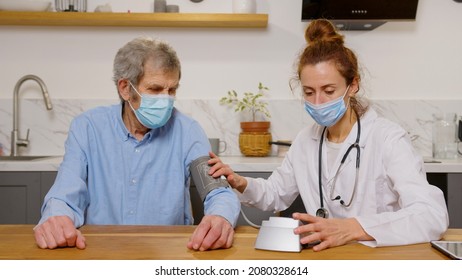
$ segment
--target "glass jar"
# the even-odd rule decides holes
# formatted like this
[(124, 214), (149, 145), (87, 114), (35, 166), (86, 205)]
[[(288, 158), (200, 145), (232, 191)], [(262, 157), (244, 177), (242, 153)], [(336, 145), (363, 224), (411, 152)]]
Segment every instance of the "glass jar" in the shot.
[(439, 113), (433, 115), (432, 143), (432, 148), (433, 158), (440, 159), (455, 159), (458, 157), (457, 146), (457, 140), (456, 136), (457, 131), (456, 127), (457, 115), (454, 113)]
[(87, 8), (87, 0), (55, 0), (55, 10), (58, 12), (86, 12)]

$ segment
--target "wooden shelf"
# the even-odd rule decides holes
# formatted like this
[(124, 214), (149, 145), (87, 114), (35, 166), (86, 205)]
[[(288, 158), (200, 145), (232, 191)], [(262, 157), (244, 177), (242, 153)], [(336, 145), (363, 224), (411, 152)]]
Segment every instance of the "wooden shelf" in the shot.
[(33, 26), (106, 26), (149, 27), (195, 27), (218, 28), (263, 28), (267, 27), (268, 19), (268, 14), (221, 14), (199, 13), (88, 13), (78, 12), (74, 13), (60, 12), (22, 12), (0, 11), (0, 25)]

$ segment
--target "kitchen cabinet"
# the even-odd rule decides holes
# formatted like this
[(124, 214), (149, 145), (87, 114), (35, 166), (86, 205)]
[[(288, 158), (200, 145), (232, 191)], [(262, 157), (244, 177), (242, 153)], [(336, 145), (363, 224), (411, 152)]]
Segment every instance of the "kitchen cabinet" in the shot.
[(36, 224), (40, 218), (40, 209), (44, 197), (52, 185), (56, 176), (57, 172), (25, 172), (0, 172), (0, 224)]
[(78, 12), (74, 13), (46, 12), (22, 12), (0, 11), (0, 25), (31, 26), (104, 26), (127, 27), (176, 27), (233, 28), (266, 28), (268, 23), (268, 14), (235, 14), (213, 13), (89, 13)]
[(446, 203), (448, 209), (449, 217), (449, 228), (458, 228), (462, 227), (462, 173), (427, 173), (427, 179), (429, 183), (440, 188), (443, 192)]
[(462, 227), (462, 202), (461, 204), (462, 198), (462, 173), (451, 173), (447, 175), (448, 190), (447, 203), (450, 222), (449, 228), (458, 228)]

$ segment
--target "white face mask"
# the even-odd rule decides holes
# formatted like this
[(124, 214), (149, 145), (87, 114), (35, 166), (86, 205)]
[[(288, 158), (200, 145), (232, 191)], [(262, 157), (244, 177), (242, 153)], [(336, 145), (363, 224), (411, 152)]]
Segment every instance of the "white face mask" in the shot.
[(349, 85), (344, 94), (337, 98), (328, 102), (317, 105), (311, 103), (305, 100), (304, 105), (306, 111), (319, 125), (329, 127), (333, 125), (338, 122), (345, 113), (347, 108), (343, 99), (348, 91)]
[(158, 128), (163, 126), (167, 123), (171, 116), (173, 109), (174, 102), (174, 98), (167, 94), (152, 95), (143, 93), (144, 94), (140, 94), (136, 89), (130, 82), (130, 84), (135, 91), (141, 98), (141, 102), (139, 108), (135, 110), (132, 106), (130, 102), (128, 102), (135, 115), (140, 122), (142, 124), (146, 127), (152, 129)]

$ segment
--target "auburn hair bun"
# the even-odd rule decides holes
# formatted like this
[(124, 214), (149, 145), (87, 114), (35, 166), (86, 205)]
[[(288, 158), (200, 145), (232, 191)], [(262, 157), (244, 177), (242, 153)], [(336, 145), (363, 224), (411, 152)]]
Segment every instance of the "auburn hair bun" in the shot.
[(308, 26), (305, 31), (305, 39), (308, 45), (312, 45), (321, 42), (334, 43), (344, 45), (344, 36), (338, 33), (335, 26), (329, 21), (324, 19), (319, 19), (311, 22)]

